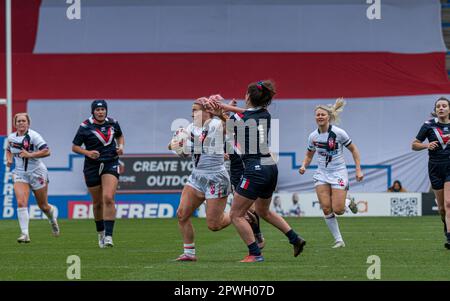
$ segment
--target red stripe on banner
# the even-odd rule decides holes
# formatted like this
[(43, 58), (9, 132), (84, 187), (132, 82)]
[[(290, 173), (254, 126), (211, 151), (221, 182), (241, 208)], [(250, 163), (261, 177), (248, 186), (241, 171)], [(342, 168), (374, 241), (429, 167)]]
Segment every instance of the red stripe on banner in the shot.
[[(219, 92), (227, 98), (235, 97), (243, 99), (248, 82), (268, 78), (274, 79), (278, 86), (277, 98), (316, 98), (392, 96), (449, 93), (450, 87), (445, 70), (445, 53), (413, 54), (383, 53), (240, 53), (148, 54), (66, 54), (62, 55), (24, 54), (14, 54), (14, 94), (16, 99), (92, 99), (96, 98), (121, 99), (190, 99)], [(0, 73), (0, 82), (4, 75)]]
[[(12, 33), (12, 50), (14, 55), (18, 53), (32, 55), (35, 43), (39, 17), (39, 11), (41, 3), (41, 0), (29, 0), (25, 1), (11, 1)], [(6, 98), (6, 80), (5, 75), (6, 71), (5, 58), (6, 45), (5, 36), (5, 31), (6, 27), (5, 20), (5, 0), (0, 0), (0, 71), (0, 98)], [(13, 107), (13, 114), (20, 112), (26, 112), (27, 99), (17, 97), (14, 90), (13, 95), (14, 100)], [(0, 120), (6, 120), (6, 106), (0, 105)], [(6, 122), (0, 122), (0, 135), (6, 135)], [(15, 71), (15, 64), (16, 60), (13, 61), (13, 75)]]

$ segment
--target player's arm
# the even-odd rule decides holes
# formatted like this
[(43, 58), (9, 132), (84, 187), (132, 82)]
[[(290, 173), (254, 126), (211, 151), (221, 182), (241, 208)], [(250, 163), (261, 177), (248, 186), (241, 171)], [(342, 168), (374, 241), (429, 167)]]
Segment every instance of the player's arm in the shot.
[(417, 139), (414, 139), (413, 143), (412, 141), (412, 150), (416, 151), (420, 151), (426, 149), (433, 150), (438, 147), (438, 143), (439, 142), (435, 141), (428, 143), (424, 143)]
[(242, 108), (235, 106), (230, 105), (221, 103), (220, 105), (223, 111), (226, 112), (243, 113), (246, 111), (244, 108)]
[(6, 157), (7, 163), (7, 167), (10, 167), (12, 165), (13, 159), (13, 155), (9, 149), (8, 147), (6, 150)]
[(124, 135), (122, 135), (116, 138), (117, 146), (117, 150), (116, 148), (117, 153), (119, 156), (123, 155), (124, 151)]
[(420, 151), (425, 149), (434, 150), (439, 146), (438, 142), (436, 141), (431, 142), (427, 143), (423, 143), (428, 137), (428, 133), (430, 129), (430, 127), (429, 122), (425, 122), (420, 129), (418, 133), (413, 141), (411, 146), (413, 151)]
[(72, 147), (72, 151), (78, 154), (80, 154), (88, 157), (95, 160), (99, 158), (100, 154), (98, 151), (94, 150), (90, 151), (85, 149), (78, 145), (73, 144)]
[(21, 150), (19, 157), (24, 158), (42, 158), (50, 156), (50, 150), (47, 146), (46, 148), (31, 153), (26, 151), (27, 150)]
[(299, 172), (302, 176), (306, 171), (306, 168), (309, 167), (310, 164), (312, 160), (315, 153), (315, 150), (309, 150), (309, 148), (306, 152), (305, 157), (300, 168), (299, 167)]
[(46, 144), (44, 144), (35, 152), (29, 152), (24, 149), (21, 150), (19, 154), (19, 157), (24, 158), (42, 158), (50, 156), (50, 150)]
[(347, 146), (348, 150), (351, 152), (355, 163), (356, 169), (356, 179), (358, 182), (362, 181), (364, 176), (363, 175), (361, 167), (360, 158), (360, 153), (357, 147), (354, 143), (351, 143), (351, 144)]

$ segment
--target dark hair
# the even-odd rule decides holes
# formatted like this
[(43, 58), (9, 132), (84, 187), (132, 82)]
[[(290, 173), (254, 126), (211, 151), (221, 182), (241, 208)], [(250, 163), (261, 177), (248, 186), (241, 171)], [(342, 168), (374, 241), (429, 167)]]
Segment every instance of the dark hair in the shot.
[[(436, 106), (439, 101), (447, 101), (449, 108), (450, 106), (450, 100), (444, 97), (440, 97), (434, 104), (433, 112), (430, 114), (434, 117), (437, 117), (436, 110)], [(449, 116), (450, 118), (450, 114), (449, 112)]]
[(392, 187), (393, 189), (396, 183), (398, 184), (400, 189), (402, 189), (402, 185), (400, 181), (399, 180), (395, 180), (393, 183)]
[(271, 80), (266, 80), (262, 81), (254, 82), (248, 85), (247, 91), (251, 104), (257, 107), (268, 107), (271, 103), (273, 96), (276, 94), (275, 85)]

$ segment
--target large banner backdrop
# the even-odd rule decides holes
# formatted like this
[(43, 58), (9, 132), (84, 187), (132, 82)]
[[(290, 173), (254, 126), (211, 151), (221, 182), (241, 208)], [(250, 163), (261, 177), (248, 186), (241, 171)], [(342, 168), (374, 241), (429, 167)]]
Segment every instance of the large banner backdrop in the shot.
[[(272, 149), (279, 157), (279, 174), (278, 193), (312, 192), (315, 160), (305, 175), (300, 176), (297, 171), (302, 162), (309, 133), (315, 130), (314, 109), (316, 105), (333, 103), (338, 96), (347, 99), (340, 126), (345, 129), (360, 150), (365, 180), (361, 183), (355, 183), (353, 160), (347, 150), (345, 156), (350, 169), (350, 192), (383, 192), (397, 178), (409, 192), (425, 192), (429, 190), (426, 151), (413, 152), (410, 145), (424, 121), (429, 119), (435, 100), (441, 96), (450, 97), (450, 87), (445, 68), (446, 49), (442, 35), (439, 0), (382, 0), (380, 19), (369, 18), (373, 5), (360, 0), (250, 0), (246, 1), (208, 0), (181, 1), (177, 0), (96, 0), (82, 1), (80, 19), (69, 20), (66, 15), (69, 4), (58, 0), (30, 0), (30, 6), (13, 2), (14, 26), (16, 30), (13, 62), (15, 110), (22, 107), (31, 114), (33, 128), (42, 134), (52, 151), (51, 157), (44, 159), (50, 171), (50, 198), (74, 201), (71, 212), (82, 214), (89, 199), (82, 175), (83, 158), (71, 153), (72, 140), (80, 123), (90, 116), (90, 102), (99, 97), (109, 102), (109, 115), (119, 120), (125, 135), (125, 172), (121, 186), (123, 202), (167, 202), (173, 204), (172, 213), (176, 212), (178, 193), (190, 169), (150, 171), (129, 169), (151, 159), (169, 163), (167, 145), (175, 128), (190, 122), (192, 101), (196, 98), (219, 93), (228, 99), (237, 98), (242, 107), (247, 84), (254, 81), (270, 78), (277, 84), (277, 95), (269, 109), (274, 119), (272, 131)], [(147, 212), (149, 216), (169, 216), (165, 208)], [(178, 182), (157, 187), (159, 178)], [(131, 212), (144, 216), (146, 206)], [(153, 194), (156, 190), (165, 190), (163, 194)]]

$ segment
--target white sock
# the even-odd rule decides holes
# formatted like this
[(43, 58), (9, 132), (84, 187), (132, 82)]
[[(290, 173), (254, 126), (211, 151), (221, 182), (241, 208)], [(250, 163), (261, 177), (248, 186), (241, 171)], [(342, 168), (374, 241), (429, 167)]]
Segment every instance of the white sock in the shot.
[(350, 204), (350, 202), (351, 202), (349, 198), (346, 198), (345, 201), (345, 207), (347, 207), (348, 208)]
[(192, 244), (184, 244), (184, 254), (192, 256), (195, 256), (195, 243), (190, 243)]
[(337, 219), (334, 213), (330, 213), (332, 214), (326, 215), (324, 216), (325, 220), (326, 223), (336, 242), (337, 241), (343, 241), (339, 228), (338, 224)]
[(53, 221), (54, 219), (54, 208), (51, 204), (50, 207), (52, 208), (48, 211), (50, 212), (44, 212), (44, 213), (47, 217), (50, 220), (48, 221)]
[(26, 207), (21, 207), (17, 209), (19, 223), (21, 230), (22, 234), (30, 235), (29, 234), (29, 229), (28, 231), (29, 225), (29, 219), (28, 208)]

